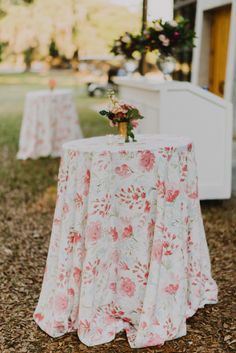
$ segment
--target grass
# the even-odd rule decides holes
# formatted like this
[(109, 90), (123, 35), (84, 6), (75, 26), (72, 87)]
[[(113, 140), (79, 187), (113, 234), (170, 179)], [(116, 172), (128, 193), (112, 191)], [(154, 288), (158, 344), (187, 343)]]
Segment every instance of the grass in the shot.
[[(22, 200), (22, 196), (26, 201), (34, 195), (42, 192), (46, 188), (51, 185), (55, 185), (56, 176), (58, 169), (58, 159), (47, 158), (43, 158), (36, 161), (28, 160), (24, 162), (15, 159), (18, 148), (19, 135), (24, 105), (24, 100), (25, 96), (28, 91), (46, 88), (50, 74), (47, 73), (43, 74), (26, 73), (22, 74), (8, 74), (0, 75), (0, 161), (1, 165), (0, 174), (0, 179), (1, 183), (0, 190), (0, 194), (4, 198), (9, 191), (13, 194), (17, 189), (23, 191), (15, 201), (18, 205)], [(102, 118), (94, 111), (93, 106), (104, 103), (104, 99), (94, 98), (86, 96), (86, 88), (81, 83), (77, 74), (69, 72), (53, 72), (53, 77), (55, 77), (58, 83), (58, 87), (65, 87), (73, 89), (77, 109), (82, 130), (85, 137), (101, 135), (111, 133), (111, 130), (106, 121)]]

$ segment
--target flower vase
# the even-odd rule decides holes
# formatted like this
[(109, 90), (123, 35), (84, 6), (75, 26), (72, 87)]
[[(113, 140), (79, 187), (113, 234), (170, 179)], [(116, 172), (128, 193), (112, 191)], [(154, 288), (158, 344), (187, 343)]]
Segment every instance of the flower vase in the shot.
[(164, 75), (164, 79), (167, 80), (171, 80), (171, 74), (175, 71), (176, 67), (176, 61), (174, 57), (173, 56), (169, 56), (159, 55), (157, 61), (157, 65), (160, 70), (161, 70)]
[(126, 122), (119, 122), (118, 125), (118, 131), (120, 136), (125, 139), (125, 142), (129, 142), (128, 133), (128, 123)]

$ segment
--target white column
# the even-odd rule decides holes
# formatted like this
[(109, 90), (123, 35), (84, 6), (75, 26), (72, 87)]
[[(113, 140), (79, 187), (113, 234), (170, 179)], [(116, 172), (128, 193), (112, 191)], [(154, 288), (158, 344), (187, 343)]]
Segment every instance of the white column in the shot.
[(162, 18), (165, 21), (171, 21), (173, 18), (174, 7), (173, 2), (175, 1), (171, 0), (148, 0), (148, 21), (150, 22), (154, 20)]

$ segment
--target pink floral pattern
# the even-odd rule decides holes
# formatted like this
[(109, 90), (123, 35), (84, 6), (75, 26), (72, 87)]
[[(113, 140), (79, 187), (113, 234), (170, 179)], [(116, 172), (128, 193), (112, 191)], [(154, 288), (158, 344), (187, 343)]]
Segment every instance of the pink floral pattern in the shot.
[(18, 159), (24, 159), (31, 158), (35, 159), (41, 157), (50, 156), (57, 157), (61, 155), (62, 145), (66, 142), (74, 140), (82, 137), (72, 93), (70, 90), (46, 90), (42, 91), (36, 91), (28, 93), (26, 97), (23, 120), (20, 134), (19, 149), (17, 156)]
[(46, 332), (54, 338), (75, 330), (81, 341), (89, 346), (110, 342), (120, 330), (125, 330), (131, 348), (137, 348), (164, 344), (165, 341), (178, 338), (186, 334), (186, 319), (194, 314), (198, 308), (217, 302), (217, 286), (211, 276), (210, 262), (197, 191), (197, 181), (196, 166), (192, 141), (186, 138), (164, 137), (139, 135), (137, 144), (123, 144), (116, 141), (111, 144), (110, 138), (100, 137), (75, 141), (64, 145), (59, 175), (57, 201), (47, 262), (41, 294), (34, 316), (35, 321)]

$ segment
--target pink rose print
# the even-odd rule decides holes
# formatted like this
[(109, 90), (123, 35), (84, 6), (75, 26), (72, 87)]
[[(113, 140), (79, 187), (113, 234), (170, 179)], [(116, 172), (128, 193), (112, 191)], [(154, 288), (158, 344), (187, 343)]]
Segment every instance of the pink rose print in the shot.
[(168, 189), (166, 191), (166, 195), (165, 197), (167, 202), (171, 202), (170, 203), (174, 201), (178, 196), (180, 192), (178, 191), (180, 190)]
[(156, 263), (160, 263), (161, 261), (163, 250), (163, 245), (161, 241), (159, 240), (155, 240), (153, 244), (152, 255), (152, 256), (155, 260), (156, 261), (158, 262)]
[(73, 272), (73, 276), (76, 283), (79, 284), (81, 276), (81, 272), (80, 268), (76, 267), (75, 267)]
[(125, 227), (122, 234), (123, 239), (128, 238), (130, 238), (133, 234), (133, 230), (132, 225), (128, 225), (130, 226)]
[(116, 227), (111, 227), (109, 231), (110, 236), (111, 235), (114, 242), (118, 240), (118, 233)]
[(164, 340), (157, 334), (150, 333), (149, 336), (149, 338), (146, 343), (147, 346), (151, 346), (162, 345), (164, 344)]
[(152, 170), (154, 165), (155, 159), (155, 155), (150, 151), (143, 151), (145, 152), (141, 152), (141, 154), (140, 158), (139, 163), (143, 170), (148, 171), (148, 172)]
[(115, 168), (115, 173), (122, 177), (126, 177), (130, 176), (132, 172), (131, 171), (128, 165), (126, 164), (124, 164), (120, 166)]
[(73, 297), (75, 293), (75, 292), (73, 288), (69, 288), (68, 291), (68, 295)]
[(101, 238), (101, 226), (100, 222), (96, 221), (98, 222), (92, 222), (92, 223), (88, 225), (87, 230), (87, 235), (90, 240), (95, 242)]
[(122, 278), (120, 284), (120, 290), (122, 294), (123, 295), (127, 295), (128, 297), (132, 297), (134, 295), (135, 289), (135, 283), (130, 280), (132, 279), (128, 278)]
[(166, 287), (165, 288), (165, 292), (169, 294), (173, 294), (173, 295), (177, 293), (175, 292), (177, 292), (179, 288), (179, 284), (170, 284)]
[(68, 304), (67, 297), (65, 294), (59, 294), (55, 297), (55, 301), (54, 302), (56, 311), (60, 312), (64, 312), (67, 308)]
[(36, 313), (34, 316), (35, 320), (38, 321), (42, 321), (44, 319), (44, 315), (43, 315), (40, 313)]
[(112, 291), (113, 292), (115, 293), (116, 291), (116, 284), (117, 283), (113, 282), (111, 283), (110, 283), (109, 287)]
[(88, 196), (90, 183), (90, 179), (91, 175), (90, 174), (90, 170), (87, 170), (85, 175), (84, 178), (84, 196)]

